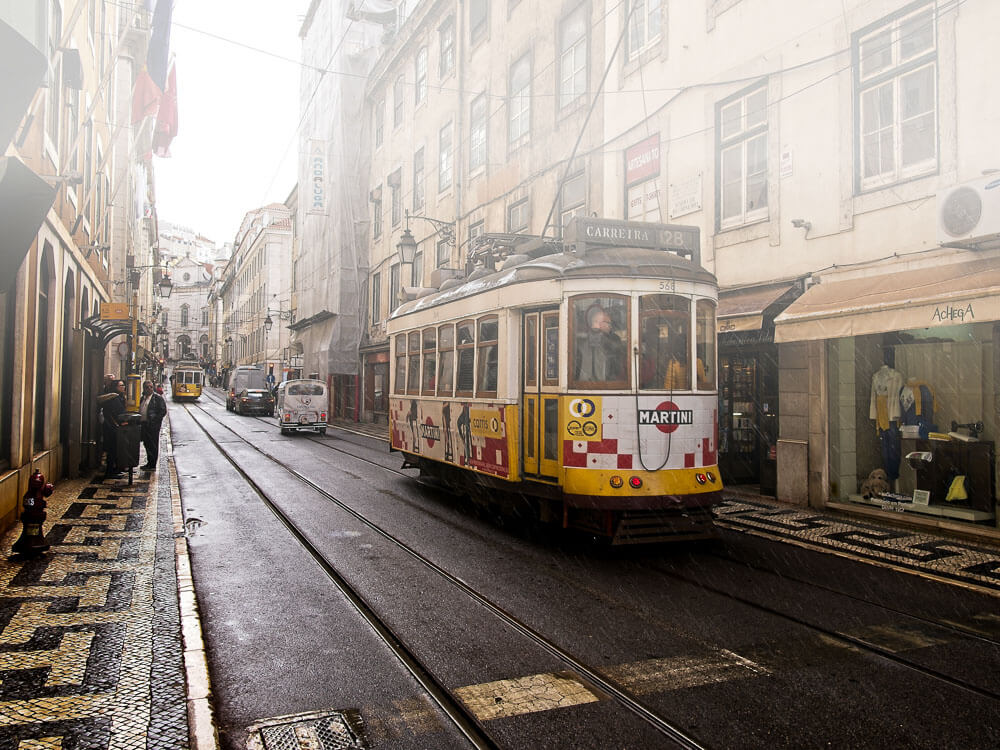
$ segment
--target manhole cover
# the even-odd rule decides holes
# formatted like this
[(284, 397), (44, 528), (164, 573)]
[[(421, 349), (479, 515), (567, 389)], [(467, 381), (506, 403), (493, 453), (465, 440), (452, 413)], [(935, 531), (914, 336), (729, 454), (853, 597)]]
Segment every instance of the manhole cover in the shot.
[(301, 714), (265, 720), (250, 728), (251, 736), (247, 745), (249, 750), (352, 750), (366, 747), (362, 739), (360, 729), (361, 723), (360, 716), (354, 711)]

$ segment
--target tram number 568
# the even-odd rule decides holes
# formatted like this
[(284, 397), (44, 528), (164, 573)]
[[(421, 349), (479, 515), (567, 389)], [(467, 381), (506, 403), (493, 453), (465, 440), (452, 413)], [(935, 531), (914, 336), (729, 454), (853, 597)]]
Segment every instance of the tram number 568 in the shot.
[(667, 291), (671, 292), (675, 291), (675, 280), (671, 279), (666, 280), (662, 280), (658, 282), (658, 289), (661, 291)]

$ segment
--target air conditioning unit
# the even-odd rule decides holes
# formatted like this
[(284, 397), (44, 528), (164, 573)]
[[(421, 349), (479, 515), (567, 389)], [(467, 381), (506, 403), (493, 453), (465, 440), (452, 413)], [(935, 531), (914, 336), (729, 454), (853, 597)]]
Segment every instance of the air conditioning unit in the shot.
[(937, 194), (937, 213), (938, 241), (941, 246), (980, 249), (1000, 247), (1000, 172), (947, 188)]

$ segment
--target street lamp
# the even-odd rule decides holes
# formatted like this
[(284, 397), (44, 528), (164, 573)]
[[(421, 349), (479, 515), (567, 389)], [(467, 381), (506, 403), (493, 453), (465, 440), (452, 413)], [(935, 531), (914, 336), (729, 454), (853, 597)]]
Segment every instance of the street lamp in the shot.
[[(410, 214), (408, 208), (405, 213), (405, 219), (404, 230), (396, 246), (401, 265), (410, 265), (412, 274), (412, 266), (414, 262), (417, 248), (417, 243), (409, 227), (409, 219), (420, 219), (428, 222), (434, 226), (436, 234), (449, 245), (455, 247), (455, 222), (449, 222), (418, 214)], [(402, 297), (402, 288), (398, 291)]]
[(271, 316), (272, 312), (280, 320), (294, 321), (294, 310), (287, 311), (280, 309), (280, 301), (279, 304), (279, 309), (275, 310), (268, 308), (266, 312), (266, 317), (263, 324), (267, 334), (273, 329), (274, 322)]
[(161, 298), (169, 298), (172, 292), (173, 285), (169, 276), (164, 275), (159, 282), (157, 286), (158, 286), (159, 293)]

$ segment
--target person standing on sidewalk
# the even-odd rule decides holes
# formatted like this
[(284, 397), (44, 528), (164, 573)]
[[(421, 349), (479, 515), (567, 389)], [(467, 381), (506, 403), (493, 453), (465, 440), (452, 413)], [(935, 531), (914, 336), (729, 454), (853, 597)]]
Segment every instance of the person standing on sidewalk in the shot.
[(103, 417), (102, 430), (105, 451), (107, 455), (104, 479), (120, 478), (121, 472), (117, 463), (117, 432), (119, 425), (119, 418), (126, 410), (124, 381), (119, 380), (115, 383), (113, 391), (102, 395), (99, 400)]
[(145, 465), (141, 466), (141, 470), (150, 472), (155, 471), (158, 459), (159, 437), (162, 422), (167, 410), (164, 398), (156, 390), (152, 382), (148, 380), (143, 383), (143, 396), (140, 406), (140, 413), (141, 435), (147, 458)]

